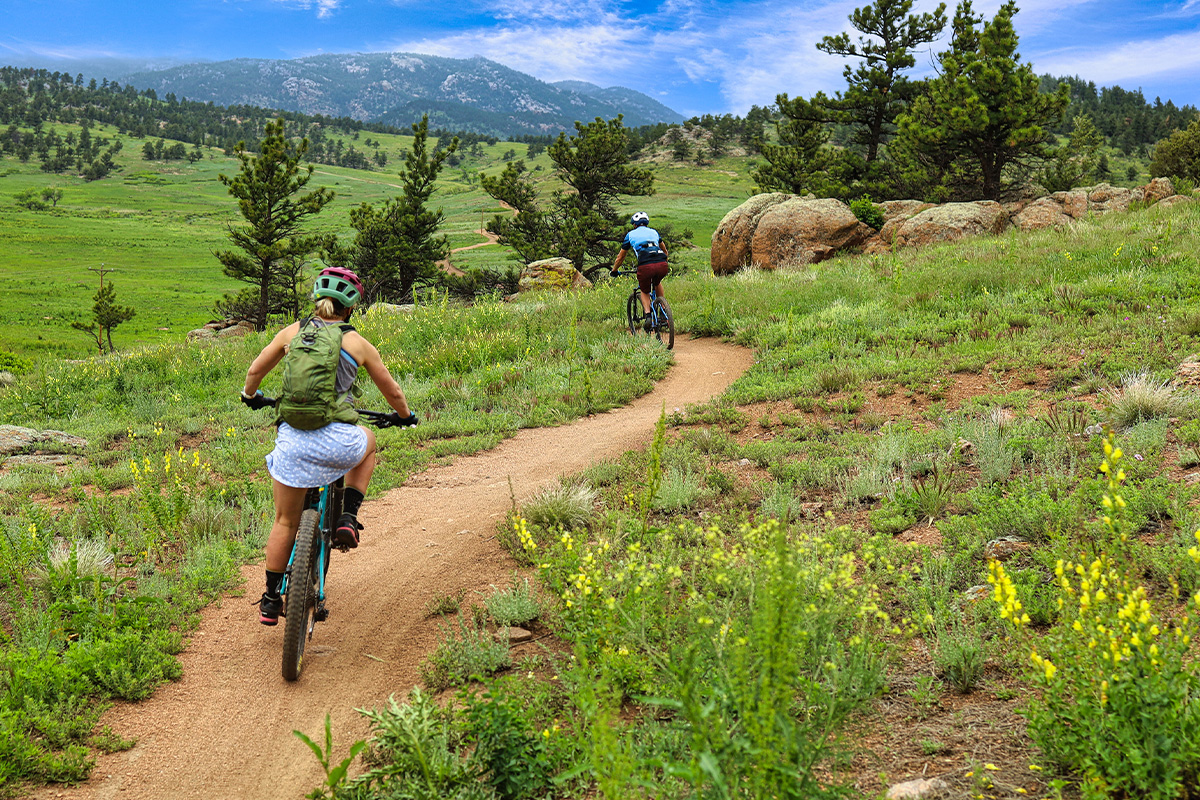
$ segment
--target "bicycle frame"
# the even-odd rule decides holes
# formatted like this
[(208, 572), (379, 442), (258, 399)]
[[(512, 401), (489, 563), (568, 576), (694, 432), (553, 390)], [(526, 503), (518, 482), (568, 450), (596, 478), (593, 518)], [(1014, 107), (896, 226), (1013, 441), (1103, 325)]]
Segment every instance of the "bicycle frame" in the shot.
[[(316, 509), (319, 517), (320, 545), (317, 554), (318, 581), (316, 602), (317, 606), (316, 621), (323, 621), (325, 616), (324, 602), (326, 597), (325, 590), (325, 581), (332, 547), (330, 533), (335, 522), (333, 518), (335, 511), (340, 512), (344, 490), (343, 478), (340, 478), (333, 483), (322, 487), (308, 489), (303, 510)], [(289, 579), (292, 574), (297, 545), (294, 541), (280, 589), (281, 594), (285, 594), (288, 590)]]
[(650, 298), (651, 317), (652, 325), (657, 327), (665, 323), (667, 315), (661, 303), (657, 293), (652, 288), (649, 294)]
[[(640, 287), (634, 288), (626, 302), (629, 331), (635, 334), (641, 329), (639, 321), (648, 319), (650, 325), (646, 330), (666, 345), (667, 349), (672, 349), (674, 342), (674, 321), (671, 316), (670, 307), (652, 285), (649, 294), (649, 314), (642, 309), (642, 300)], [(616, 275), (636, 275), (636, 271), (618, 271)]]

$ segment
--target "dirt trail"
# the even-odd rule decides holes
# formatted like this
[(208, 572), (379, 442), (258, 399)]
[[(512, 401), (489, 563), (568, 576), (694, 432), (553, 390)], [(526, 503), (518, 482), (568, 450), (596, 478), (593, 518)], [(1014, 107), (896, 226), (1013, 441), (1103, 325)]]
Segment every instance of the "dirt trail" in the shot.
[[(76, 788), (48, 787), (33, 794), (34, 798), (152, 800), (197, 798), (235, 800), (298, 799), (324, 778), (314, 757), (292, 733), (295, 728), (319, 739), (327, 712), (332, 715), (336, 759), (343, 758), (351, 742), (367, 735), (367, 725), (354, 708), (382, 706), (390, 694), (402, 699), (419, 680), (418, 664), (438, 641), (437, 624), (423, 617), (427, 601), (459, 589), (478, 590), (506, 582), (515, 564), (495, 542), (496, 525), (509, 506), (509, 478), (519, 500), (558, 478), (647, 443), (664, 403), (668, 412), (719, 394), (753, 362), (750, 351), (711, 340), (678, 340), (675, 366), (653, 391), (626, 407), (554, 428), (524, 430), (491, 450), (415, 476), (406, 484), (365, 505), (361, 515), (365, 527), (363, 545), (348, 555), (335, 554), (331, 567), (329, 623), (319, 626), (307, 651), (304, 675), (293, 685), (280, 677), (282, 628), (261, 627), (247, 597), (228, 597), (205, 612), (201, 626), (182, 657), (185, 676), (142, 703), (119, 705), (102, 720), (122, 736), (138, 736), (138, 744), (128, 752), (101, 757), (89, 783)], [(258, 596), (262, 572), (259, 566), (244, 569), (248, 595)]]

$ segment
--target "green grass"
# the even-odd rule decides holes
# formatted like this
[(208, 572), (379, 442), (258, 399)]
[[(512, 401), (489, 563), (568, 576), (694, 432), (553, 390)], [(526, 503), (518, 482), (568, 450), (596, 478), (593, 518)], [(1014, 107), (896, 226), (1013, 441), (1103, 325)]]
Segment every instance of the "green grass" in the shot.
[[(516, 553), (537, 570), (539, 619), (557, 639), (533, 677), (502, 675), (484, 679), (502, 707), (523, 709), (488, 746), (515, 742), (572, 795), (614, 795), (641, 781), (672, 797), (714, 792), (721, 775), (751, 776), (758, 796), (782, 794), (777, 765), (816, 765), (785, 785), (817, 797), (843, 783), (848, 726), (883, 711), (871, 704), (882, 679), (912, 686), (912, 676), (881, 672), (919, 635), (931, 656), (920, 668), (966, 691), (979, 681), (983, 645), (1005, 632), (994, 612), (979, 610), (963, 640), (961, 595), (988, 578), (983, 553), (990, 540), (1019, 535), (1028, 546), (1012, 565), (1013, 581), (1035, 623), (1047, 630), (1061, 619), (1049, 587), (1056, 561), (1107, 550), (1144, 581), (1155, 605), (1200, 585), (1200, 570), (1188, 555), (1200, 489), (1173, 479), (1163, 458), (1200, 441), (1200, 411), (1190, 391), (1122, 413), (1117, 392), (1130, 374), (1160, 385), (1199, 344), (1196, 337), (1200, 209), (1181, 207), (1105, 217), (1064, 232), (1017, 233), (877, 257), (846, 256), (800, 271), (713, 278), (706, 250), (676, 250), (668, 289), (680, 334), (720, 335), (755, 349), (756, 363), (721, 399), (672, 415), (665, 440), (564, 484), (595, 487), (569, 534), (558, 517), (530, 521), (534, 552)], [(222, 589), (261, 545), (271, 511), (261, 463), (272, 437), (267, 418), (237, 404), (234, 393), (265, 335), (211, 345), (184, 345), (181, 335), (229, 285), (211, 257), (234, 210), (214, 175), (234, 168), (222, 155), (193, 165), (145, 164), (127, 152), (119, 175), (90, 185), (0, 161), (0, 239), (13, 253), (8, 270), (29, 270), (15, 315), (0, 326), (0, 347), (38, 357), (38, 364), (0, 394), (0, 420), (86, 436), (85, 467), (9, 469), (0, 475), (0, 577), (6, 634), (2, 670), (41, 705), (0, 708), (22, 719), (0, 744), (36, 753), (10, 781), (74, 780), (88, 774), (87, 740), (98, 711), (111, 697), (140, 697), (175, 674), (173, 656), (193, 611)], [(648, 390), (670, 363), (666, 351), (621, 335), (627, 282), (602, 281), (590, 292), (461, 305), (425, 296), (411, 316), (368, 315), (357, 320), (424, 419), (416, 430), (381, 432), (377, 492), (436, 460), (490, 446), (524, 426), (553, 425), (621, 404)], [(750, 188), (743, 158), (704, 168), (670, 164), (659, 167), (659, 194), (636, 207), (705, 237)], [(116, 337), (124, 352), (69, 364), (86, 349), (62, 321), (93, 292), (85, 267), (114, 264), (121, 298), (141, 311)], [(1122, 543), (1101, 522), (1100, 442), (1082, 424), (1105, 420), (1107, 395), (1126, 451)], [(481, 631), (462, 623), (430, 663), (429, 682), (448, 687), (504, 665)], [(317, 178), (340, 192), (318, 227), (344, 233), (350, 205), (387, 197), (399, 158), (384, 172), (363, 173), (321, 166)], [(454, 173), (437, 190), (454, 246), (473, 244), (486, 197)], [(501, 715), (454, 721), (442, 747), (468, 759), (469, 743), (494, 735)], [(38, 214), (13, 209), (10, 197), (25, 186), (64, 185), (62, 209)], [(990, 653), (986, 678), (1029, 682), (1021, 655)], [(932, 518), (941, 547), (908, 547), (891, 537)], [(97, 542), (115, 555), (100, 572), (62, 555)], [(506, 264), (500, 247), (456, 253), (459, 267)], [(1016, 738), (996, 751), (1016, 768), (1040, 757)], [(467, 162), (470, 169), (499, 170), (502, 142)], [(172, 600), (124, 611), (120, 625), (103, 621), (138, 596)], [(913, 717), (938, 713), (914, 699)], [(909, 744), (946, 737), (904, 735)], [(404, 139), (379, 137), (397, 153)]]

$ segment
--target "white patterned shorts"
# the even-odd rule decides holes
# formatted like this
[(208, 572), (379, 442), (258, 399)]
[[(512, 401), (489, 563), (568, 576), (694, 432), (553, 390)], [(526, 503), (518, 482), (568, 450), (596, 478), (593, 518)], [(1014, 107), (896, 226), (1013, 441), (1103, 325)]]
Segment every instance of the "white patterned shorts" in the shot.
[(280, 483), (293, 488), (309, 488), (323, 486), (336, 480), (362, 461), (368, 446), (367, 435), (358, 425), (335, 422), (318, 429), (309, 431), (296, 429), (285, 423), (279, 424), (275, 448), (265, 459), (270, 475)]

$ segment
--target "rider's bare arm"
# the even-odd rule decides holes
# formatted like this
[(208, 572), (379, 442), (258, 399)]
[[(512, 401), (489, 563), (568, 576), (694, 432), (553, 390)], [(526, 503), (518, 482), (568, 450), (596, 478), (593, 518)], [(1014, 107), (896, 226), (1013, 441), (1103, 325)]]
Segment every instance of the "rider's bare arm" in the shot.
[(375, 346), (355, 332), (346, 333), (343, 344), (350, 353), (367, 372), (391, 408), (403, 417), (408, 417), (412, 414), (403, 391), (382, 362), (382, 358)]
[(296, 322), (281, 330), (253, 361), (248, 370), (244, 385), (243, 394), (250, 397), (255, 394), (264, 378), (282, 359), (287, 351), (287, 347), (299, 329), (300, 323)]
[(628, 250), (622, 247), (619, 251), (612, 268), (611, 272), (615, 273), (621, 266), (626, 256)]

